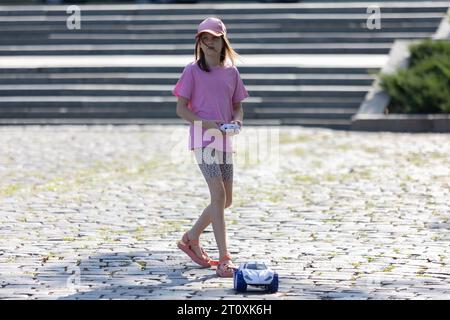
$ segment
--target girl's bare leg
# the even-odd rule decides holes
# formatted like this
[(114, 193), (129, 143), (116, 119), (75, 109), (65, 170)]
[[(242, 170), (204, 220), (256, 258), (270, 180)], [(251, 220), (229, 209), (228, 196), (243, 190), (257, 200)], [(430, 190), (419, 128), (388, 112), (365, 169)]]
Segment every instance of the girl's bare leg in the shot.
[(203, 230), (209, 225), (209, 221), (211, 221), (220, 257), (223, 257), (228, 251), (227, 249), (224, 211), (226, 199), (226, 194), (224, 184), (221, 177), (214, 177), (206, 180), (210, 191), (211, 199), (211, 203), (204, 211), (192, 229), (189, 231), (188, 236), (192, 239), (197, 239)]
[(203, 231), (208, 227), (211, 222), (211, 204), (205, 208), (203, 212), (194, 225), (188, 233), (189, 239), (199, 239), (200, 236)]
[[(188, 233), (189, 239), (199, 239), (201, 234), (209, 225), (212, 221), (211, 217), (213, 208), (211, 203), (204, 210), (202, 214)], [(225, 204), (224, 208), (227, 208), (231, 206), (232, 198), (232, 190), (233, 180), (228, 180), (223, 182), (225, 190)], [(200, 248), (199, 250), (196, 246), (193, 250), (198, 250), (197, 255), (201, 256)], [(211, 193), (211, 187), (210, 190)]]

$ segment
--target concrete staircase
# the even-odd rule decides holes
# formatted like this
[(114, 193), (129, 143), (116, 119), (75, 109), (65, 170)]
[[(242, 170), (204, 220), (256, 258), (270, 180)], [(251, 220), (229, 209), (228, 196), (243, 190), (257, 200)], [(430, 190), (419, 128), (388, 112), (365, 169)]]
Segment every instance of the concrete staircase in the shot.
[(363, 3), (347, 4), (343, 3), (331, 4), (322, 3), (312, 4), (243, 4), (237, 9), (235, 4), (221, 5), (202, 4), (194, 5), (170, 5), (82, 6), (82, 21), (80, 30), (68, 30), (65, 23), (68, 16), (65, 10), (68, 6), (14, 7), (2, 7), (0, 13), (0, 55), (78, 55), (107, 54), (184, 55), (193, 53), (193, 35), (199, 22), (206, 16), (215, 15), (221, 18), (228, 27), (230, 40), (237, 51), (242, 54), (318, 54), (322, 53), (335, 54), (387, 54), (393, 41), (398, 38), (417, 39), (429, 37), (435, 30), (448, 6), (445, 2), (436, 2), (426, 3), (380, 3), (382, 14), (382, 30), (368, 30), (366, 26), (367, 14), (367, 5)]
[[(422, 39), (430, 37), (434, 33), (449, 5), (450, 1), (377, 2), (382, 10), (381, 30), (368, 30), (366, 24), (368, 3), (359, 1), (350, 3), (325, 3), (317, 1), (303, 1), (303, 3), (283, 4), (237, 4), (155, 5), (98, 5), (82, 6), (81, 30), (67, 30), (66, 25), (66, 6), (0, 6), (0, 58), (19, 57), (25, 61), (49, 55), (54, 60), (73, 57), (74, 61), (65, 66), (54, 67), (51, 63), (31, 67), (26, 63), (12, 68), (4, 64), (0, 66), (0, 123), (45, 122), (67, 119), (82, 122), (94, 119), (106, 119), (110, 121), (125, 119), (140, 121), (144, 119), (179, 121), (175, 114), (175, 100), (170, 91), (183, 69), (183, 65), (157, 65), (150, 67), (138, 67), (115, 65), (98, 67), (77, 65), (77, 57), (109, 57), (117, 55), (129, 60), (136, 56), (146, 55), (150, 59), (158, 60), (164, 56), (193, 56), (195, 27), (207, 16), (218, 16), (226, 23), (233, 46), (243, 57), (265, 55), (269, 61), (283, 61), (286, 57), (323, 54), (324, 61), (335, 58), (339, 54), (366, 54), (369, 61), (372, 55), (387, 54), (394, 39)], [(251, 96), (244, 104), (247, 123), (293, 124), (348, 129), (352, 118), (374, 79), (369, 70), (376, 71), (380, 68), (353, 66), (306, 66), (275, 64), (248, 65), (244, 63), (239, 69)]]
[[(179, 76), (180, 67), (150, 67), (138, 68), (110, 67), (108, 68), (90, 68), (0, 69), (1, 114), (3, 118), (57, 118), (64, 117), (87, 118), (176, 118), (175, 110), (176, 98), (172, 96), (170, 90)], [(365, 68), (341, 68), (251, 67), (240, 67), (247, 88), (252, 95), (244, 104), (246, 119), (266, 120), (252, 123), (272, 123), (314, 125), (327, 125), (334, 128), (346, 128), (349, 119), (355, 112), (373, 80)], [(278, 121), (266, 121), (274, 118)]]

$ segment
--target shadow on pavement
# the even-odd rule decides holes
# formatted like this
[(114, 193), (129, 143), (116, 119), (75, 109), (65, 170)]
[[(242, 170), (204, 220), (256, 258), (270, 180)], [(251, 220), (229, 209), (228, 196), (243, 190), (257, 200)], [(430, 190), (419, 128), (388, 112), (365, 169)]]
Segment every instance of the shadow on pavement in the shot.
[[(217, 277), (214, 269), (202, 268), (191, 263), (182, 256), (176, 257), (172, 251), (142, 251), (140, 252), (117, 252), (110, 254), (93, 255), (86, 259), (82, 259), (72, 264), (46, 264), (37, 271), (37, 279), (41, 285), (45, 285), (50, 288), (66, 288), (74, 293), (58, 299), (130, 299), (134, 297), (153, 299), (180, 299), (193, 294), (197, 291), (202, 290), (202, 283)], [(227, 294), (223, 289), (223, 295)]]

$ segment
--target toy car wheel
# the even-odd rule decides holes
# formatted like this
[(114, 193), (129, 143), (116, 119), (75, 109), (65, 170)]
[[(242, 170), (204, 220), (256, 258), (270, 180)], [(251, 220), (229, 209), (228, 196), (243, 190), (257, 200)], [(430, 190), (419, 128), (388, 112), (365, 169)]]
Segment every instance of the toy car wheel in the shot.
[(274, 277), (272, 281), (268, 286), (268, 292), (273, 293), (277, 292), (278, 290), (279, 281), (278, 280), (278, 274), (274, 274)]
[(235, 272), (234, 275), (234, 287), (237, 292), (245, 292), (247, 289), (247, 284), (244, 279), (242, 271), (238, 270), (240, 271)]

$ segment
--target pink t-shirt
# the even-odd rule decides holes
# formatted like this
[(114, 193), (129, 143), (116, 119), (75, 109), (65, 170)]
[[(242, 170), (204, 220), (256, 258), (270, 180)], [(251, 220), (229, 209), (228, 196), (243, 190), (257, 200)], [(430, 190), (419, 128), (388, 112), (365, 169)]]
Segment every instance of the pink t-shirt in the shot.
[[(248, 97), (249, 95), (245, 88), (237, 68), (229, 64), (223, 67), (219, 66), (211, 67), (209, 72), (202, 71), (195, 61), (187, 65), (172, 92), (176, 97), (181, 96), (189, 100), (188, 108), (195, 114), (202, 119), (207, 120), (218, 120), (228, 124), (232, 120), (233, 114), (233, 104), (241, 101)], [(213, 131), (191, 124), (190, 126), (189, 149), (193, 149), (208, 146), (221, 151), (232, 152), (231, 137), (222, 134), (216, 135)]]

